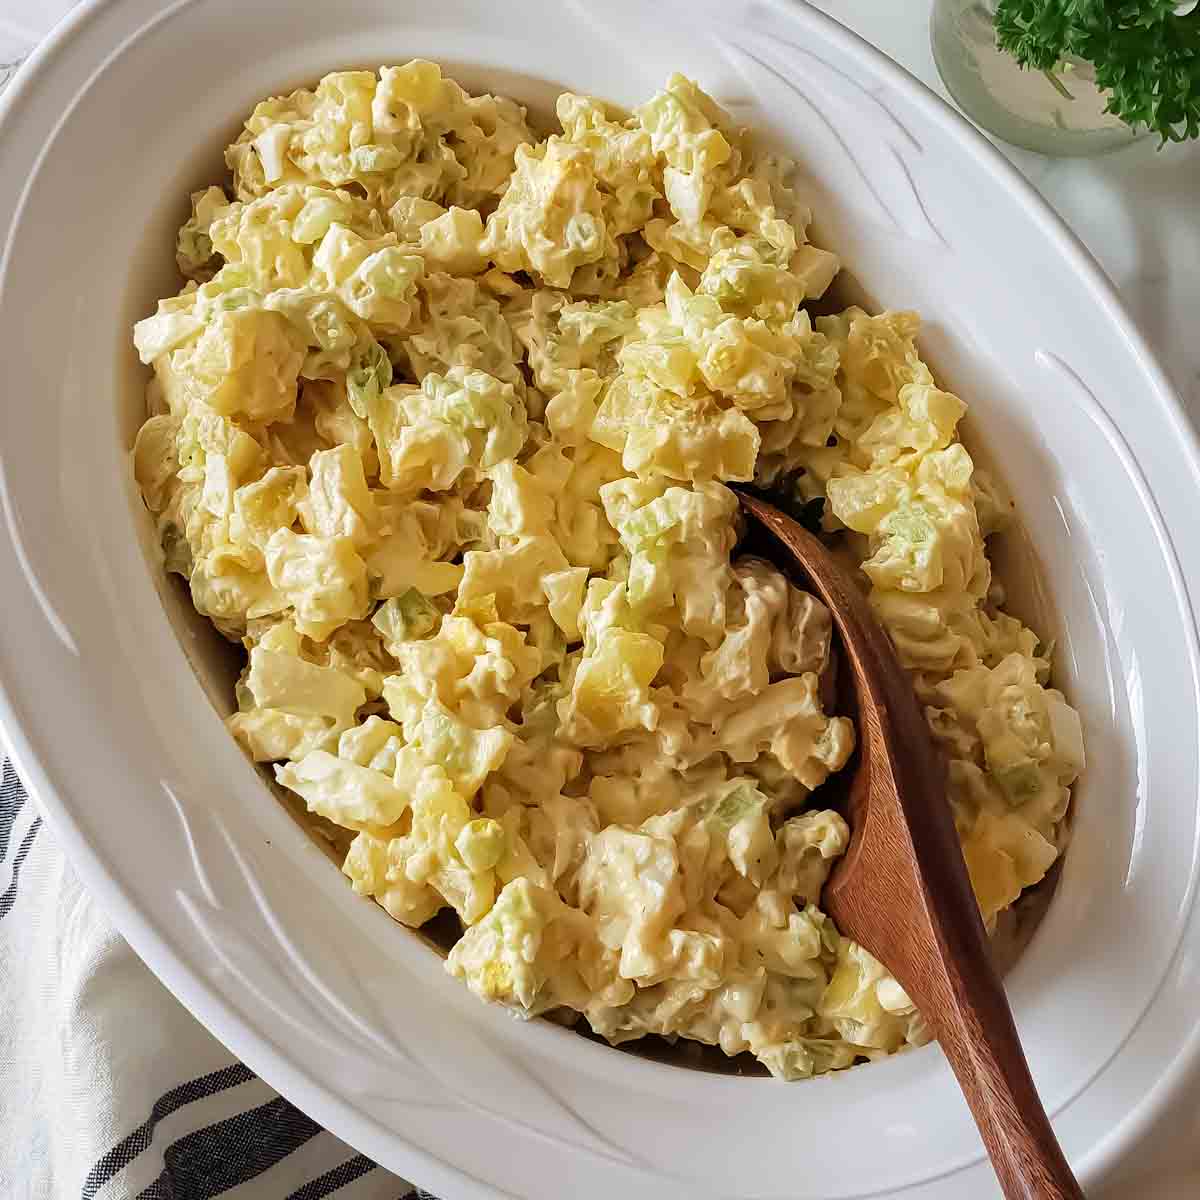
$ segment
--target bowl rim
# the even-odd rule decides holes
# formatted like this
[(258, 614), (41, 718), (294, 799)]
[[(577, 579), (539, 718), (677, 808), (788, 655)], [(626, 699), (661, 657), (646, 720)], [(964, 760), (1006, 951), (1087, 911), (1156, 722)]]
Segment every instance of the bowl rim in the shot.
[[(106, 869), (51, 780), (50, 755), (37, 752), (18, 718), (18, 700), (0, 677), (0, 735), (22, 779), (79, 874), (133, 948), (176, 997), (229, 1048), (283, 1094), (320, 1093), (322, 1105), (343, 1129), (353, 1128), (356, 1145), (376, 1158), (396, 1158), (397, 1146), (430, 1185), (456, 1195), (490, 1197), (503, 1193), (389, 1130), (259, 1038), (212, 985), (180, 959), (120, 883)], [(813, 23), (830, 42), (864, 63), (870, 73), (896, 91), (951, 138), (1045, 235), (1106, 315), (1122, 327), (1126, 351), (1153, 384), (1158, 411), (1192, 468), (1200, 475), (1200, 432), (1193, 426), (1174, 387), (1111, 282), (1081, 240), (1004, 154), (931, 88), (837, 20), (801, 0), (757, 0), (768, 9)], [(1162, 1112), (1200, 1056), (1200, 1028), (1196, 1026), (1155, 1085), (1079, 1164), (1082, 1173), (1092, 1179), (1109, 1169)], [(121, 6), (122, 0), (84, 0), (30, 53), (0, 98), (0, 141), (11, 132), (21, 115), (21, 105), (43, 81), (50, 67), (100, 12)], [(34, 157), (30, 174), (14, 208), (13, 225), (23, 213), (31, 181), (67, 111)], [(0, 280), (4, 278), (11, 241), (11, 227), (0, 230)], [(155, 25), (196, 0), (176, 0), (155, 15)], [(21, 542), (12, 537), (18, 556)], [(0, 476), (0, 501), (5, 483)]]

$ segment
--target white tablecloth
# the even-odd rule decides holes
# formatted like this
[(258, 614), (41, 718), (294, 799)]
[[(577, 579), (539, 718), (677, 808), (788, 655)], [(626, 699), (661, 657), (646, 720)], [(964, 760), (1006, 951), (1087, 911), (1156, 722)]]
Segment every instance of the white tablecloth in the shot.
[[(6, 762), (0, 792), (0, 1095), (0, 1196), (17, 1200), (200, 1200), (219, 1195), (225, 1200), (395, 1200), (423, 1193), (372, 1164), (271, 1091), (199, 1026), (161, 986), (108, 924), (77, 880)], [(1200, 148), (1170, 149), (1160, 155), (1146, 142), (1117, 156), (1089, 162), (1049, 160), (1012, 150), (1011, 157), (1061, 212), (1102, 262), (1161, 353), (1200, 425), (1200, 342), (1190, 328), (1200, 307), (1200, 230), (1194, 203), (1200, 192)], [(1106, 1184), (1106, 1200), (1196, 1200), (1200, 1195), (1200, 1080), (1194, 1094), (1166, 1115)], [(940, 92), (927, 43), (928, 0), (818, 0), (817, 5), (846, 22)], [(70, 5), (71, 0), (0, 0), (0, 84)]]

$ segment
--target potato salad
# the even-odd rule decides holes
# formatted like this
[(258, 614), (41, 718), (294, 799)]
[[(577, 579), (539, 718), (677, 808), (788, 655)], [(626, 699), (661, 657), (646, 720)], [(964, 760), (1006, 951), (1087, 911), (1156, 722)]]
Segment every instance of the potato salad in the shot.
[(835, 255), (808, 242), (809, 214), (785, 184), (792, 165), (765, 152), (692, 82), (678, 74), (633, 114), (582, 95), (559, 96), (556, 132), (541, 137), (513, 100), (467, 93), (431, 62), (327, 75), (316, 88), (260, 102), (225, 155), (231, 177), (194, 195), (176, 247), (185, 286), (135, 327), (137, 353), (154, 370), (133, 464), (169, 570), (186, 579), (195, 608), (246, 653), (229, 731), (308, 811), (355, 890), (413, 929), (451, 908), (462, 928), (445, 967), (484, 1001), (587, 1026), (614, 1044), (652, 1034), (748, 1053), (788, 1080), (885, 1055), (926, 1037), (919, 1013), (881, 964), (841, 935), (821, 909), (822, 885), (850, 839), (846, 823), (817, 790), (852, 755), (854, 726), (835, 709), (830, 613), (766, 561), (740, 555), (736, 483), (754, 484), (803, 504), (861, 569), (863, 585), (909, 670), (949, 766), (950, 799), (981, 911), (989, 925), (1050, 867), (1063, 847), (1070, 786), (1084, 763), (1079, 717), (1049, 682), (1049, 650), (1003, 607), (986, 552), (1010, 508), (957, 439), (964, 402), (938, 387), (918, 352), (912, 312), (809, 314), (840, 269)]

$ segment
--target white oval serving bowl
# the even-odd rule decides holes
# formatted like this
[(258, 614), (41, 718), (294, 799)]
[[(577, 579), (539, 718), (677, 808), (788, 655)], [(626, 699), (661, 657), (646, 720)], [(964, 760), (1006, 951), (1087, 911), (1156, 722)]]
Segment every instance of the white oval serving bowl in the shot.
[(1199, 933), (1194, 904), (1200, 786), (1196, 590), (1200, 575), (1200, 452), (1175, 397), (1096, 266), (999, 153), (905, 73), (804, 4), (702, 0), (490, 3), (486, 0), (258, 0), (92, 0), (39, 50), (8, 91), (0, 133), (0, 342), (7, 379), (0, 415), (0, 709), (18, 766), (86, 882), (148, 964), (221, 1040), (307, 1112), (381, 1163), (448, 1197), (776, 1197), (835, 1200), (896, 1193), (934, 1200), (993, 1194), (980, 1142), (936, 1046), (797, 1086), (688, 1071), (616, 1052), (544, 1022), (522, 1024), (480, 1004), (442, 971), (437, 954), (352, 890), (264, 786), (225, 731), (215, 705), (229, 673), (211, 637), (154, 567), (147, 521), (130, 483), (126, 453), (142, 414), (144, 374), (130, 345), (130, 326), (177, 286), (171, 252), (189, 190), (212, 181), (224, 146), (254, 102), (342, 67), (433, 57), (470, 89), (504, 91), (545, 114), (564, 87), (633, 104), (681, 69), (801, 159), (818, 242), (840, 252), (854, 281), (874, 303), (922, 310), (927, 357), (970, 405), (973, 435), (1000, 463), (1033, 542), (1059, 621), (1058, 681), (1083, 713), (1091, 761), (1076, 793), (1075, 836), (1050, 913), (1007, 982), (1033, 1071), (1068, 1155), (1086, 1180), (1096, 1180), (1168, 1099), (1179, 1074), (1197, 1058)]

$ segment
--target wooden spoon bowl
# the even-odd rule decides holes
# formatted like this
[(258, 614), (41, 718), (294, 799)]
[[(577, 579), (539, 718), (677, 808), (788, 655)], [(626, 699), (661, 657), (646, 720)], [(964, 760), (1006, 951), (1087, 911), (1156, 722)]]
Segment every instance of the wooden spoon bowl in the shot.
[(940, 1043), (963, 1091), (1007, 1200), (1057, 1200), (1084, 1196), (1055, 1137), (1031, 1077), (1003, 987), (993, 966), (947, 798), (945, 768), (907, 674), (861, 589), (819, 540), (786, 515), (761, 500), (741, 494), (742, 509), (776, 539), (793, 571), (801, 573), (830, 610), (844, 650), (844, 664), (856, 699), (859, 752), (846, 803), (851, 843), (823, 891), (823, 906), (843, 933), (884, 963), (918, 1007)]

